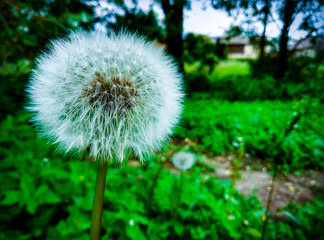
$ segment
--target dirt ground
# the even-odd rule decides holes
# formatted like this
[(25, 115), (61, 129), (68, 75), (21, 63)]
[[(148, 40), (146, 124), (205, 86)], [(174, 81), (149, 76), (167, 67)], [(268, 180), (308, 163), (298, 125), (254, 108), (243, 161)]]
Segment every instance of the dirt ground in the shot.
[[(210, 167), (210, 170), (204, 174), (217, 178), (220, 180), (230, 179), (235, 181), (235, 188), (247, 196), (256, 194), (265, 207), (266, 207), (271, 186), (271, 183), (273, 179), (270, 170), (264, 161), (245, 154), (242, 160), (242, 164), (239, 170), (235, 171), (233, 169), (235, 156), (230, 154), (211, 157), (203, 156), (203, 164)], [(316, 170), (309, 170), (297, 175), (292, 173), (286, 175), (280, 174), (274, 179), (272, 199), (270, 207), (270, 212), (274, 212), (279, 209), (286, 206), (291, 201), (295, 202), (299, 204), (304, 204), (313, 199), (319, 194), (324, 195), (324, 172), (314, 171)], [(174, 173), (179, 173), (179, 170), (176, 169), (171, 162), (167, 160), (163, 167)], [(177, 141), (173, 143), (179, 146), (190, 145), (192, 144), (186, 140), (181, 142)], [(135, 166), (139, 165), (138, 161), (130, 161), (129, 164)], [(238, 174), (239, 178), (233, 178), (233, 173), (234, 171), (234, 176)], [(168, 153), (172, 155), (172, 150)]]
[[(270, 211), (273, 212), (279, 208), (285, 207), (288, 203), (292, 201), (300, 204), (304, 204), (311, 200), (313, 200), (317, 194), (324, 194), (324, 172), (320, 172), (311, 170), (313, 171), (307, 171), (297, 176), (297, 175), (293, 173), (286, 175), (279, 174), (274, 180), (272, 199), (270, 207)], [(264, 207), (267, 204), (271, 183), (273, 179), (267, 167), (261, 165), (261, 161), (250, 157), (244, 157), (242, 161), (243, 163), (243, 168), (239, 171), (240, 176), (235, 183), (235, 188), (243, 194), (248, 195), (254, 194), (254, 191), (257, 190), (257, 195), (261, 202), (262, 200)], [(233, 170), (232, 163), (234, 156), (229, 155), (227, 156), (219, 156), (212, 158), (207, 158), (206, 160), (207, 164), (216, 167), (216, 171), (210, 174), (220, 179), (232, 179)], [(255, 162), (253, 169), (250, 166), (245, 163), (250, 163)]]

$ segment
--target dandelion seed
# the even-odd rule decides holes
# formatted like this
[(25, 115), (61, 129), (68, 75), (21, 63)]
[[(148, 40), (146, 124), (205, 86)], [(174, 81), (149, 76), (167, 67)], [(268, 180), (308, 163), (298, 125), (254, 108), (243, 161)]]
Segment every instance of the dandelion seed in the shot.
[(132, 226), (134, 225), (134, 220), (132, 218), (129, 222), (129, 225)]
[(175, 167), (179, 169), (180, 170), (184, 171), (189, 169), (194, 165), (196, 158), (195, 154), (187, 152), (177, 152), (171, 159), (171, 160)]
[(79, 31), (70, 34), (68, 38), (53, 41), (49, 51), (38, 58), (37, 66), (32, 75), (28, 89), (30, 99), (28, 109), (34, 113), (33, 121), (40, 131), (42, 135), (59, 144), (59, 148), (65, 151), (76, 150), (81, 152), (87, 150), (94, 159), (106, 160), (115, 158), (122, 162), (125, 155), (133, 151), (142, 161), (144, 155), (150, 153), (154, 150), (158, 150), (171, 133), (173, 127), (177, 124), (182, 107), (182, 100), (181, 75), (177, 72), (177, 68), (173, 63), (171, 58), (165, 55), (162, 49), (136, 35), (123, 32), (108, 35), (101, 32), (89, 32)]

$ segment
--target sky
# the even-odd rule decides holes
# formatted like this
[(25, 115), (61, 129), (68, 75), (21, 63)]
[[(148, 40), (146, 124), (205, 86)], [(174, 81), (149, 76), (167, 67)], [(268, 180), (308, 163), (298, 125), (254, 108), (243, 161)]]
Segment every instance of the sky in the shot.
[[(238, 25), (242, 26), (242, 21), (244, 18), (244, 14), (239, 14), (235, 19), (231, 17), (223, 10), (216, 10), (210, 5), (210, 1), (207, 1), (205, 8), (202, 2), (195, 0), (191, 0), (191, 10), (184, 9), (184, 20), (183, 24), (184, 28), (184, 36), (188, 33), (204, 34), (213, 37), (217, 37), (224, 36), (225, 31), (229, 29), (231, 25)], [(274, 38), (279, 37), (282, 26), (282, 23), (278, 20), (279, 16), (273, 11), (272, 16), (274, 21), (268, 24), (267, 27), (266, 34), (267, 38)], [(164, 14), (162, 9), (159, 4), (155, 3), (154, 0), (138, 0), (138, 6), (144, 11), (148, 11), (152, 5), (152, 7), (161, 23), (164, 18)], [(297, 30), (297, 29), (303, 18), (303, 14), (298, 14), (295, 18), (290, 29), (289, 36), (297, 40), (306, 37), (307, 33), (304, 31)], [(258, 34), (262, 35), (263, 27), (261, 21), (253, 26), (243, 25), (245, 28), (254, 28)], [(130, 0), (126, 0), (126, 4), (129, 6), (133, 6)]]

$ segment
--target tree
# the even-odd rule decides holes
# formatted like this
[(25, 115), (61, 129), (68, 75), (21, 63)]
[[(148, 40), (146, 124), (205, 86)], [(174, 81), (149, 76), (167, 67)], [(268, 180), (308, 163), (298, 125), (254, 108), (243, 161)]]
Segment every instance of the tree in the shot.
[[(280, 20), (283, 24), (281, 31), (279, 45), (279, 52), (277, 60), (275, 73), (274, 76), (278, 79), (284, 76), (288, 68), (288, 60), (289, 54), (288, 50), (289, 30), (292, 23), (297, 15), (301, 14), (303, 20), (299, 27), (299, 28), (308, 32), (308, 37), (313, 36), (322, 31), (323, 33), (323, 18), (322, 14), (323, 10), (323, 0), (283, 0), (285, 1), (277, 0), (259, 0), (255, 1), (239, 0), (235, 1), (221, 0), (212, 0), (212, 6), (216, 9), (221, 9), (225, 10), (230, 14), (241, 10), (250, 16), (256, 16), (255, 22), (256, 21), (262, 20), (264, 27), (260, 42), (260, 54), (259, 63), (262, 63), (265, 54), (264, 51), (266, 43), (266, 27), (270, 16), (272, 16), (272, 12), (275, 11), (279, 13)], [(321, 28), (317, 25), (322, 25)]]
[(148, 13), (146, 13), (140, 9), (138, 9), (136, 4), (134, 8), (129, 8), (124, 5), (123, 7), (124, 13), (115, 15), (115, 21), (107, 24), (109, 28), (114, 28), (119, 29), (120, 27), (124, 27), (129, 30), (133, 32), (137, 32), (146, 36), (150, 40), (157, 40), (162, 41), (163, 37), (163, 28), (159, 24), (154, 11), (151, 8)]
[(1, 81), (0, 92), (0, 119), (9, 114), (17, 114), (17, 110), (22, 108), (25, 101), (25, 94), (23, 94), (30, 70), (35, 58), (45, 47), (49, 39), (57, 38), (80, 26), (86, 28), (90, 27), (93, 23), (94, 19), (92, 16), (94, 15), (93, 7), (83, 2), (76, 0), (32, 0), (28, 1), (22, 0), (4, 0), (0, 2), (0, 51), (1, 55), (0, 60), (0, 77)]
[[(260, 50), (259, 57), (260, 63), (263, 60), (265, 51), (266, 39), (266, 29), (268, 22), (268, 17), (270, 12), (271, 6), (271, 0), (259, 0), (255, 1), (239, 0), (235, 1), (217, 0), (212, 0), (212, 6), (216, 9), (222, 9), (226, 11), (230, 15), (236, 15), (241, 9), (246, 16), (248, 23), (252, 22), (253, 23), (248, 25), (254, 25), (255, 22), (260, 21), (263, 23), (263, 31), (259, 42), (259, 46)], [(237, 29), (241, 30), (235, 32), (236, 29), (232, 27), (230, 33), (236, 33), (236, 36), (240, 35), (243, 31), (242, 27)], [(253, 34), (255, 34), (254, 32), (253, 30)]]
[(274, 76), (278, 79), (284, 77), (287, 71), (288, 67), (288, 56), (289, 58), (288, 49), (288, 36), (290, 27), (296, 15), (300, 13), (304, 16), (299, 28), (308, 32), (308, 37), (315, 35), (323, 29), (323, 25), (319, 28), (315, 26), (317, 22), (323, 20), (322, 12), (323, 8), (323, 4), (322, 1), (307, 0), (299, 1), (289, 0), (285, 0), (281, 6), (279, 10), (280, 14), (280, 18), (283, 23), (283, 27), (281, 31), (279, 53), (277, 63), (277, 70)]
[(283, 27), (281, 31), (280, 41), (280, 45), (278, 59), (278, 66), (277, 70), (275, 74), (275, 78), (281, 78), (284, 76), (287, 69), (288, 61), (288, 35), (290, 26), (292, 22), (292, 18), (295, 12), (295, 9), (297, 5), (297, 2), (292, 0), (285, 0), (284, 6), (282, 9), (282, 14)]
[[(155, 0), (161, 6), (165, 16), (164, 22), (165, 26), (167, 51), (173, 56), (175, 60), (178, 64), (180, 71), (184, 72), (183, 61), (183, 41), (182, 37), (183, 31), (183, 11), (184, 7), (190, 7), (190, 2), (187, 0)], [(134, 11), (128, 8), (125, 3), (125, 0), (105, 0), (109, 3), (114, 3), (118, 8), (122, 9), (125, 13), (123, 21), (120, 16), (113, 16), (116, 21), (117, 24), (121, 24), (126, 27), (132, 29), (136, 29), (136, 27), (132, 22), (132, 20), (141, 21), (144, 20), (144, 16), (137, 16), (142, 14), (142, 12), (137, 10)], [(114, 15), (107, 8), (103, 17), (101, 17), (101, 21), (106, 21)], [(149, 29), (153, 30), (157, 26), (153, 23), (151, 23), (145, 28), (147, 33)], [(152, 19), (153, 10), (149, 15), (145, 21), (145, 23), (148, 23), (148, 19)], [(136, 0), (132, 0), (132, 4), (134, 4), (136, 9), (138, 1)], [(137, 26), (142, 32), (143, 25)]]
[(197, 61), (205, 57), (208, 53), (212, 53), (214, 50), (214, 44), (211, 39), (207, 36), (199, 34), (189, 33), (185, 36), (184, 43), (184, 52), (185, 52), (184, 56), (186, 61), (190, 62)]
[(266, 32), (268, 20), (269, 12), (270, 14), (271, 5), (271, 1), (269, 0), (264, 0), (264, 6), (262, 9), (263, 15), (264, 13), (263, 22), (263, 32), (260, 41), (260, 51), (259, 60), (262, 64), (264, 57), (265, 53), (266, 39)]
[(168, 52), (173, 56), (179, 65), (180, 71), (184, 72), (183, 61), (183, 40), (182, 36), (183, 32), (183, 10), (185, 6), (189, 8), (189, 2), (186, 0), (158, 0), (161, 5), (165, 15), (165, 21), (167, 37), (166, 41), (167, 45)]
[(2, 67), (7, 61), (16, 61), (20, 59), (34, 59), (39, 52), (47, 43), (49, 38), (50, 39), (66, 33), (71, 29), (75, 29), (77, 27), (89, 27), (93, 22), (93, 18), (94, 12), (92, 6), (86, 4), (77, 0), (55, 0), (51, 1), (43, 0), (34, 0), (30, 1), (18, 0), (6, 0), (0, 2), (1, 13), (0, 14), (0, 40), (1, 38), (0, 51), (2, 56), (1, 63)]

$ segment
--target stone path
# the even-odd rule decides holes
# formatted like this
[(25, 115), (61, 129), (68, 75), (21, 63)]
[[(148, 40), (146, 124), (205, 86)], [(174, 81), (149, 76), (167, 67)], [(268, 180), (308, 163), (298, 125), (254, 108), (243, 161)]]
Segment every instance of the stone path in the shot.
[[(285, 176), (283, 175), (278, 175), (275, 180), (273, 195), (269, 211), (274, 212), (278, 209), (285, 207), (289, 202), (293, 201), (299, 204), (304, 204), (311, 200), (313, 200), (317, 194), (322, 194), (324, 197), (324, 172), (314, 171), (309, 171), (297, 176), (293, 173)], [(241, 193), (247, 196), (256, 194), (265, 207), (266, 206), (268, 199), (272, 178), (268, 168), (264, 166), (264, 163), (259, 159), (248, 156), (242, 159), (243, 166), (239, 171), (240, 178), (235, 180), (235, 188)], [(205, 173), (206, 175), (218, 178), (220, 180), (232, 179), (234, 155), (223, 155), (211, 158), (204, 155), (204, 164), (213, 168), (215, 168), (215, 171), (209, 171)], [(181, 173), (172, 164), (168, 159), (164, 164), (164, 168), (167, 169), (176, 174)], [(139, 162), (135, 160), (132, 160), (128, 163), (133, 166), (139, 166)]]
[[(324, 195), (324, 172), (313, 171), (308, 171), (298, 176), (292, 173), (285, 176), (280, 174), (275, 178), (274, 185), (274, 190), (270, 207), (270, 211), (274, 212), (276, 209), (284, 207), (290, 202), (293, 201), (299, 204), (304, 204), (311, 200), (313, 200), (318, 193)], [(235, 181), (235, 188), (243, 194), (248, 196), (255, 193), (256, 189), (258, 198), (262, 201), (264, 206), (266, 206), (272, 179), (272, 176), (269, 172), (268, 168), (262, 166), (262, 162), (258, 159), (254, 159), (250, 157), (244, 157), (242, 160), (243, 168), (239, 170), (240, 178)], [(206, 164), (216, 167), (216, 172), (207, 173), (220, 179), (232, 179), (233, 169), (233, 165), (232, 163), (236, 156), (230, 155), (227, 156), (220, 156), (212, 158), (206, 158)]]

